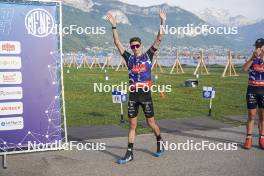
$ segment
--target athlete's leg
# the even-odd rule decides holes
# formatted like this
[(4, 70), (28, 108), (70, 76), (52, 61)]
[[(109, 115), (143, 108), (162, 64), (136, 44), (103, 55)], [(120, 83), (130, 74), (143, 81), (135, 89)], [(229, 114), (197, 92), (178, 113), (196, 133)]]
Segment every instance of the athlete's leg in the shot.
[(136, 132), (135, 132), (137, 125), (137, 118), (135, 117), (130, 117), (129, 121), (130, 125), (128, 135), (128, 147), (125, 155), (124, 158), (123, 158), (119, 160), (118, 161), (119, 164), (124, 164), (128, 162), (133, 160), (133, 147), (135, 139), (135, 136)]
[(154, 109), (152, 99), (151, 97), (147, 97), (146, 100), (147, 101), (142, 102), (141, 105), (143, 109), (146, 119), (148, 125), (153, 131), (155, 135), (156, 136), (160, 136), (160, 130), (158, 126), (155, 121), (154, 116)]
[(148, 126), (152, 129), (155, 135), (156, 136), (160, 136), (160, 130), (158, 126), (155, 121), (154, 117), (149, 117), (151, 118), (146, 118)]
[(258, 112), (259, 116), (259, 133), (260, 135), (264, 135), (264, 108), (260, 108)]
[(259, 144), (260, 148), (264, 149), (264, 108), (260, 108), (258, 114), (259, 112)]
[(139, 103), (138, 103), (135, 101), (130, 100), (128, 103), (128, 110), (129, 124), (128, 141), (128, 143), (132, 143), (133, 145), (135, 138), (137, 123), (137, 116), (139, 107)]
[(132, 117), (134, 118), (129, 118), (129, 126), (128, 139), (128, 143), (134, 143), (135, 139), (136, 132), (137, 122), (137, 117)]
[(258, 97), (256, 93), (249, 89), (248, 90), (246, 96), (247, 103), (248, 115), (248, 119), (246, 127), (247, 129), (247, 136), (244, 144), (244, 148), (246, 149), (250, 149), (252, 146), (252, 137), (254, 125), (254, 123), (256, 116), (258, 103), (260, 102)]
[(161, 156), (162, 152), (164, 152), (163, 139), (162, 141), (160, 129), (158, 125), (156, 123), (154, 117), (147, 117), (149, 118), (145, 118), (147, 119), (147, 123), (148, 125), (153, 131), (156, 137), (157, 141), (157, 151), (158, 152), (154, 153), (154, 156), (158, 157)]
[(250, 149), (252, 146), (252, 136), (254, 125), (254, 123), (256, 115), (257, 110), (255, 109), (249, 109), (248, 111), (248, 115), (247, 130), (247, 136), (244, 144), (244, 148), (246, 149)]
[(133, 160), (133, 150), (135, 138), (136, 133), (137, 121), (137, 117), (136, 117), (138, 112), (138, 108), (139, 106), (137, 102), (133, 101), (129, 101), (128, 106), (128, 111), (129, 123), (128, 140), (128, 145), (127, 150), (125, 156), (121, 159), (117, 161), (120, 164), (124, 164), (128, 162)]
[(152, 99), (150, 95), (148, 95), (145, 101), (141, 103), (141, 105), (143, 109), (146, 119), (148, 125), (153, 131), (156, 137), (157, 141), (157, 151), (154, 155), (158, 157), (159, 157), (164, 150), (163, 143), (161, 136), (160, 129), (156, 123), (154, 117), (154, 109)]
[(250, 109), (248, 110), (248, 114), (247, 129), (247, 134), (252, 135), (254, 127), (255, 117), (256, 119), (256, 114), (257, 110), (255, 109)]

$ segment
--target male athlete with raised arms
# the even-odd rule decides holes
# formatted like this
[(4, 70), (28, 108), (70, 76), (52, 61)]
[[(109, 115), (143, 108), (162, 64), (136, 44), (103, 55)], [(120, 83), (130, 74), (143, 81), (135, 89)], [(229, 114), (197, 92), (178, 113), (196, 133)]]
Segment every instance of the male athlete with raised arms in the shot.
[[(150, 88), (152, 84), (151, 77), (152, 79), (151, 73), (152, 61), (154, 53), (156, 52), (160, 45), (163, 37), (163, 33), (161, 26), (156, 39), (154, 43), (146, 53), (142, 53), (142, 45), (140, 37), (134, 37), (130, 39), (130, 47), (133, 53), (132, 55), (125, 49), (119, 38), (117, 30), (117, 24), (116, 17), (109, 13), (108, 13), (106, 19), (111, 23), (112, 27), (114, 42), (120, 53), (124, 58), (126, 62), (128, 67), (129, 83), (129, 91), (128, 112), (129, 122), (130, 126), (128, 136), (128, 146), (127, 151), (124, 157), (118, 161), (119, 164), (123, 164), (133, 160), (133, 148), (135, 137), (135, 132), (137, 125), (137, 117), (139, 106), (141, 106), (144, 112), (148, 126), (152, 129), (156, 137), (157, 141), (157, 151), (155, 154), (158, 158), (164, 150), (161, 144), (162, 140), (159, 127), (157, 125), (154, 118), (154, 111)], [(166, 14), (164, 11), (160, 11), (159, 15), (160, 17), (160, 25), (165, 26)]]

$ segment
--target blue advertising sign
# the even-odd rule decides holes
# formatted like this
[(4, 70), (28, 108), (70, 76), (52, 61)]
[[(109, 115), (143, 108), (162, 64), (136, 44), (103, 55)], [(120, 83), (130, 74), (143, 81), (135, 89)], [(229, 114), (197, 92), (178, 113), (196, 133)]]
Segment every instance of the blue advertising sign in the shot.
[(57, 142), (62, 139), (61, 128), (60, 83), (60, 62), (59, 43), (57, 31), (57, 8), (55, 3), (45, 4), (16, 4), (0, 3), (0, 152), (16, 151), (28, 146), (29, 143), (44, 144)]
[(203, 98), (208, 99), (214, 99), (215, 97), (215, 88), (213, 87), (205, 87), (204, 85), (202, 93)]
[(113, 103), (123, 103), (127, 102), (127, 100), (128, 98), (126, 93), (118, 91), (113, 91), (112, 94), (112, 99)]

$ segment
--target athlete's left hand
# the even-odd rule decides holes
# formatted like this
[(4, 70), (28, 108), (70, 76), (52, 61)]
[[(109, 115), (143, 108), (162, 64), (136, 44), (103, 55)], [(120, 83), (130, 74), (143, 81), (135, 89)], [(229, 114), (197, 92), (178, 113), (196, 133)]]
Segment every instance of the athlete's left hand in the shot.
[(160, 10), (159, 14), (161, 22), (164, 23), (166, 20), (166, 12), (164, 10)]
[(264, 60), (264, 46), (262, 46), (261, 49), (261, 56)]

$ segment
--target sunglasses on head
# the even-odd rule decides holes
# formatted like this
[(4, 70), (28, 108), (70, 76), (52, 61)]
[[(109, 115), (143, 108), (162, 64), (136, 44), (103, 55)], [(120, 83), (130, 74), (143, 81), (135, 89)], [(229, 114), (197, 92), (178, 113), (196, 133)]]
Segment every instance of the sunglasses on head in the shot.
[(140, 44), (135, 44), (137, 45), (131, 45), (131, 47), (130, 45), (131, 49), (138, 49), (140, 46)]

